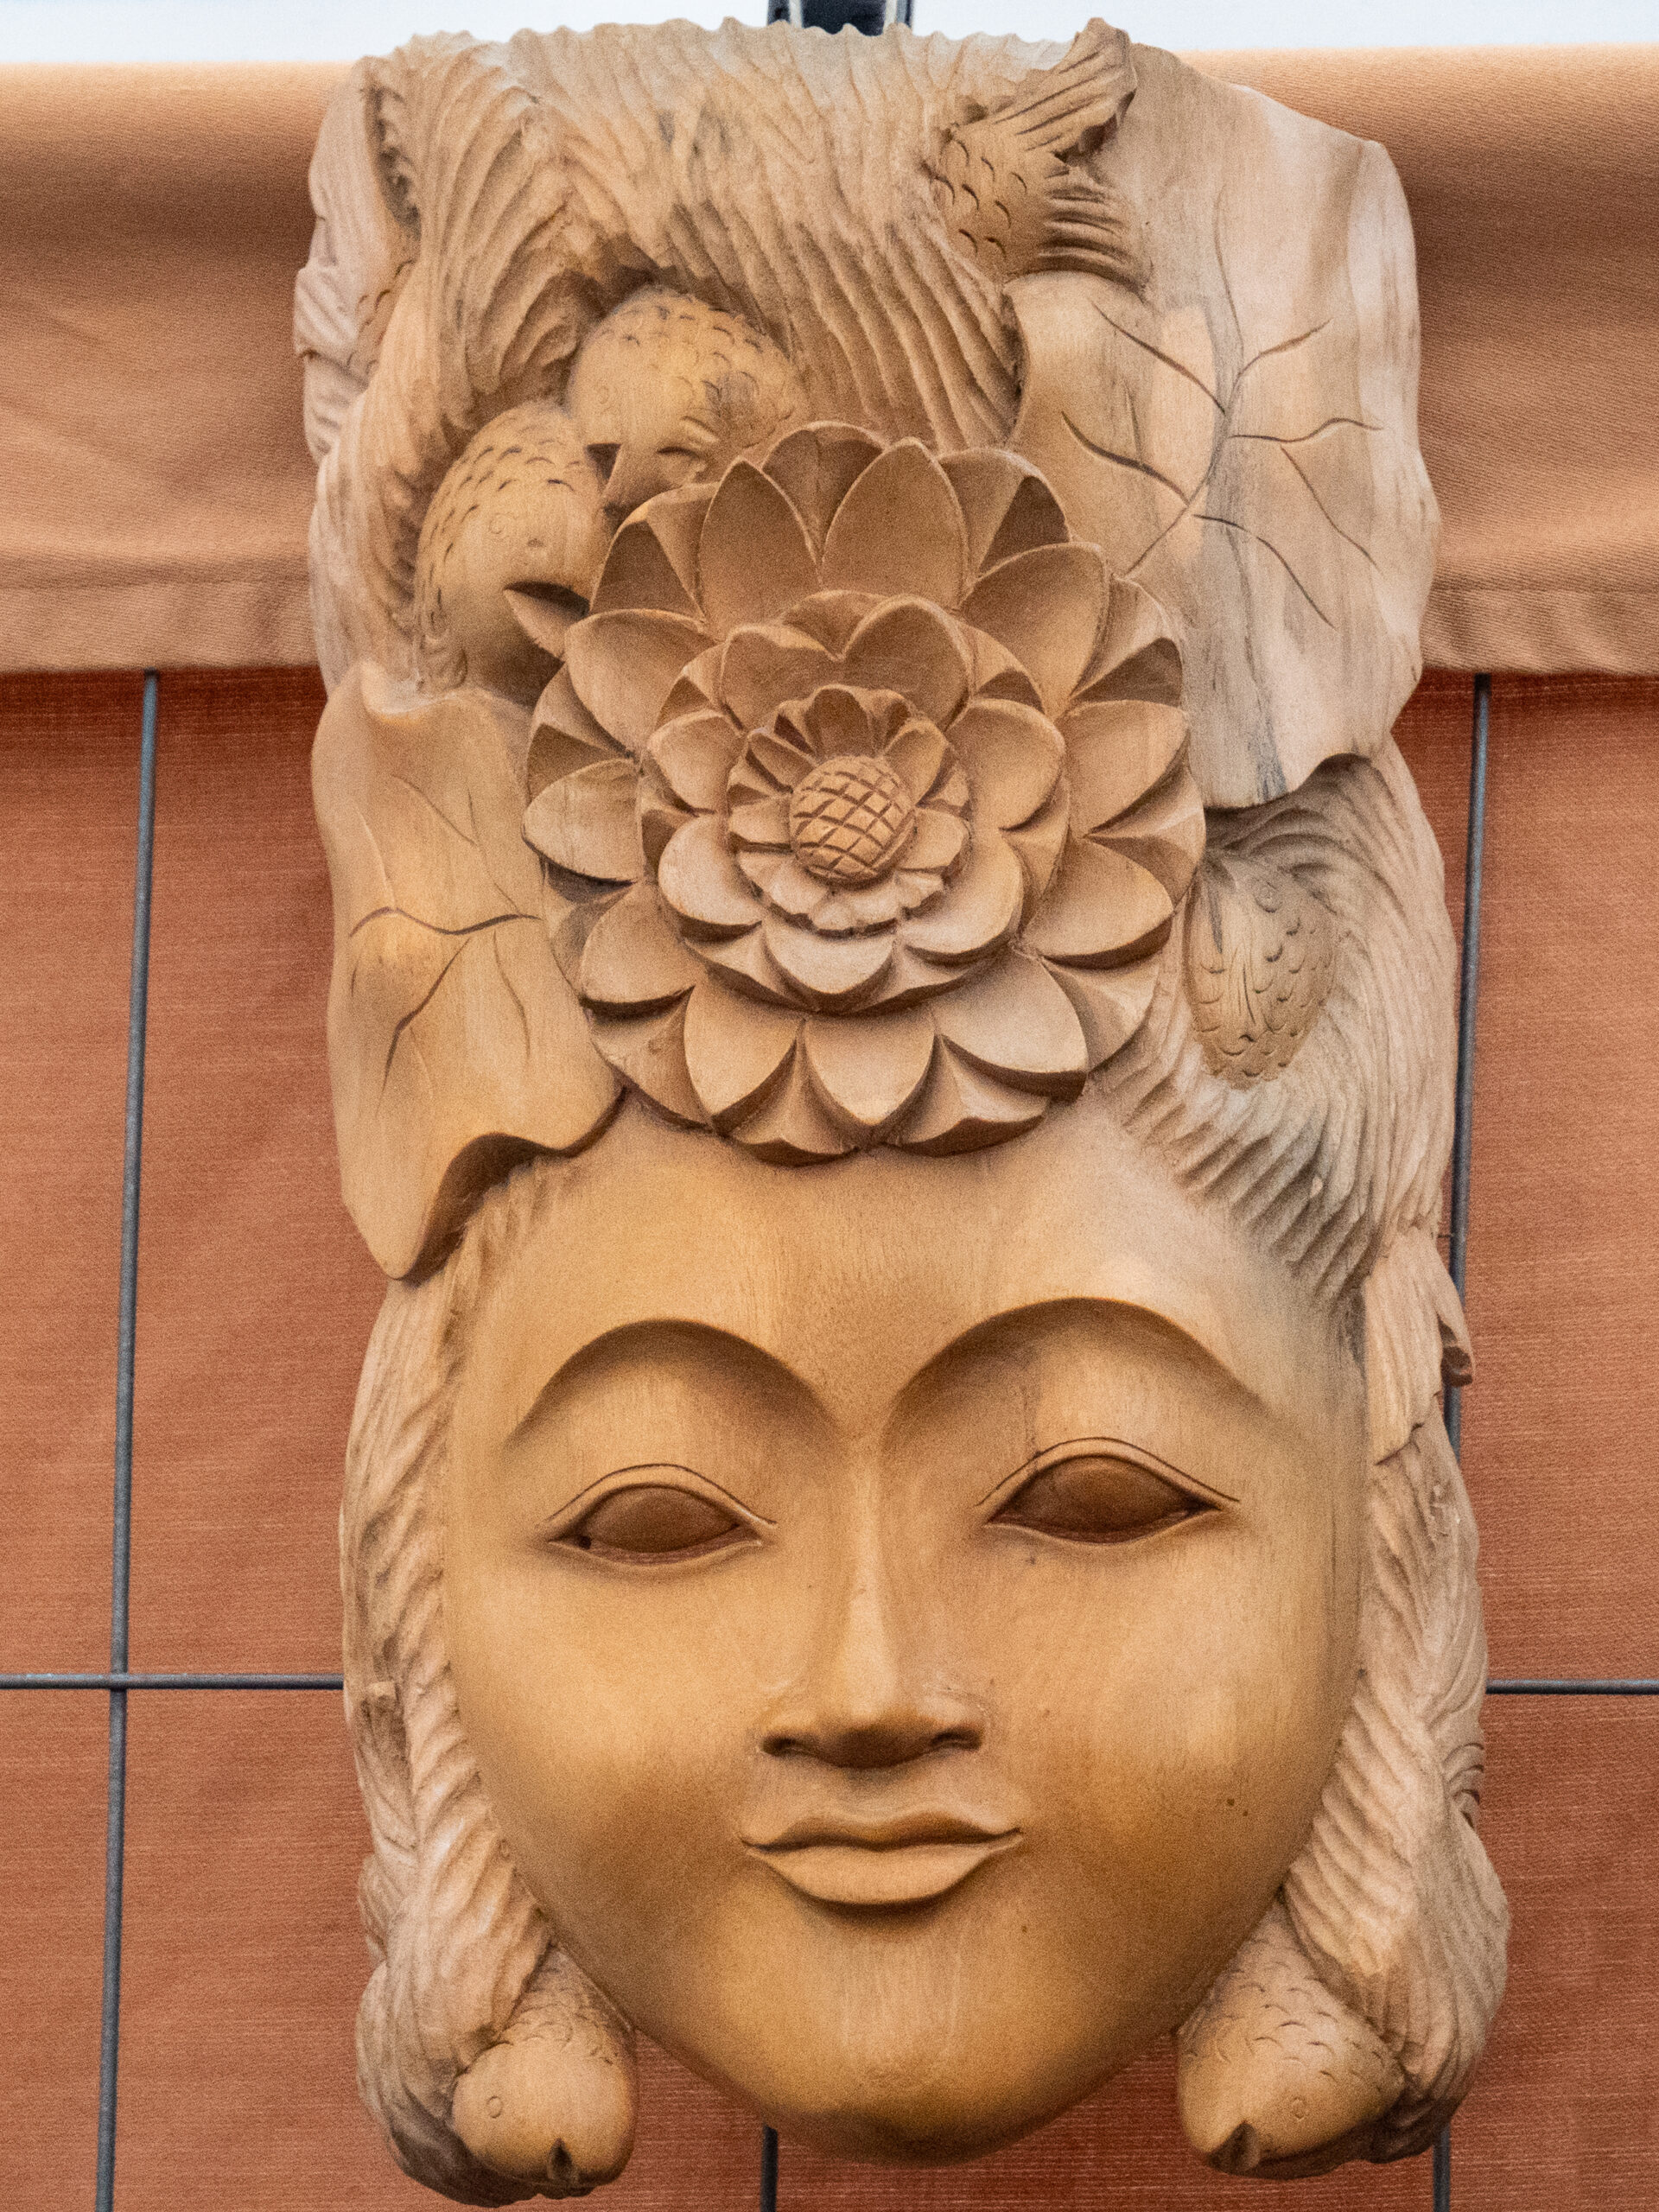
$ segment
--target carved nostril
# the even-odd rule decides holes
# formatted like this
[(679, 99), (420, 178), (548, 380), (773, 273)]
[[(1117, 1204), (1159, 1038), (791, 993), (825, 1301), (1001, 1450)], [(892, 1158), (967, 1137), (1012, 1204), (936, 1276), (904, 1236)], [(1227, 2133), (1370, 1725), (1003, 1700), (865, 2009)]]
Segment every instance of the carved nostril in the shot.
[(849, 1770), (867, 1770), (899, 1766), (936, 1753), (979, 1749), (983, 1738), (983, 1728), (967, 1714), (951, 1715), (922, 1709), (912, 1713), (893, 1712), (861, 1718), (825, 1714), (808, 1719), (787, 1719), (762, 1736), (761, 1751), (773, 1758), (808, 1758)]

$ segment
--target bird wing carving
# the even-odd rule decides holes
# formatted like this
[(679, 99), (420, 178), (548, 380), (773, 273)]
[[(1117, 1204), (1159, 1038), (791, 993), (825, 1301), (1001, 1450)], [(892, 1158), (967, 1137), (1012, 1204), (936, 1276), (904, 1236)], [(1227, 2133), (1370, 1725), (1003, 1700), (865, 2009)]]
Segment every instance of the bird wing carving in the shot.
[(1005, 101), (950, 128), (931, 168), (936, 202), (955, 248), (977, 262), (1000, 283), (1024, 275), (1065, 270), (1140, 284), (1145, 276), (1137, 226), (1128, 204), (1095, 174), (1090, 162), (1115, 130), (1135, 90), (1135, 79), (1125, 35), (1096, 19), (1079, 34), (1058, 67), (1029, 72)]

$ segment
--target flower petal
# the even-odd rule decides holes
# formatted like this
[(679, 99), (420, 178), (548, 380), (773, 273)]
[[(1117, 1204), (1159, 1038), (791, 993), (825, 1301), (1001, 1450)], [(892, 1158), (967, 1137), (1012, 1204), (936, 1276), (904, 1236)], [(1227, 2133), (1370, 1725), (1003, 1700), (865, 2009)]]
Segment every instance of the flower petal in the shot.
[(1094, 843), (1071, 839), (1066, 844), (1053, 882), (1025, 927), (1024, 943), (1046, 957), (1096, 966), (1118, 964), (1149, 950), (1166, 936), (1174, 912), (1167, 893), (1154, 876), (1128, 859)]
[(548, 782), (603, 759), (617, 757), (621, 748), (590, 715), (577, 696), (567, 669), (562, 666), (543, 691), (532, 712), (527, 761), (528, 796), (533, 798)]
[(918, 814), (915, 831), (903, 855), (903, 866), (907, 871), (944, 872), (955, 866), (968, 842), (969, 830), (961, 817), (941, 810), (923, 807)]
[(674, 1122), (690, 1126), (708, 1126), (708, 1117), (692, 1088), (686, 1071), (683, 1037), (686, 1002), (682, 999), (665, 1009), (628, 1019), (594, 1018), (591, 1025), (594, 1039), (606, 1060)]
[(881, 603), (878, 595), (868, 592), (839, 591), (818, 593), (797, 603), (789, 609), (789, 624), (821, 643), (833, 654), (841, 654), (859, 623)]
[(690, 817), (688, 810), (676, 804), (671, 796), (651, 782), (642, 781), (639, 814), (641, 836), (648, 872), (654, 875), (668, 844), (676, 833)]
[(1042, 702), (1037, 687), (1028, 672), (1006, 647), (981, 629), (964, 625), (964, 634), (970, 658), (970, 690), (976, 695), (1007, 699), (1040, 709)]
[(674, 834), (664, 853), (657, 872), (659, 887), (672, 908), (696, 930), (721, 937), (753, 927), (758, 918), (758, 897), (740, 870), (726, 841), (722, 824), (715, 815), (697, 816)]
[(872, 725), (872, 704), (861, 694), (842, 684), (828, 684), (817, 690), (810, 702), (810, 724), (816, 749), (823, 758), (848, 753), (861, 755), (869, 753), (876, 741)]
[(1020, 864), (1005, 841), (994, 830), (977, 833), (963, 868), (937, 906), (904, 925), (904, 939), (910, 950), (934, 961), (953, 963), (975, 958), (1006, 939), (1019, 923), (1026, 885)]
[(1104, 622), (1079, 690), (1079, 699), (1135, 698), (1174, 706), (1180, 702), (1182, 676), (1180, 658), (1162, 607), (1144, 588), (1123, 578), (1112, 577)]
[(728, 834), (736, 846), (779, 851), (789, 849), (789, 804), (781, 793), (732, 807), (726, 817)]
[(780, 1010), (738, 994), (712, 978), (703, 978), (687, 1003), (684, 1037), (687, 1069), (698, 1097), (716, 1128), (726, 1130), (762, 1104), (783, 1077), (802, 1021), (798, 1012)]
[(906, 931), (900, 927), (892, 966), (861, 1012), (873, 1013), (891, 1007), (907, 1007), (928, 1002), (960, 986), (962, 971), (931, 963), (911, 952), (905, 942)]
[(718, 968), (741, 994), (779, 1005), (800, 1007), (799, 996), (775, 967), (766, 950), (761, 930), (759, 925), (732, 938), (700, 944), (699, 952), (713, 968)]
[(504, 588), (503, 594), (509, 610), (524, 636), (556, 660), (563, 658), (569, 629), (589, 613), (588, 602), (576, 593), (563, 586), (529, 582)]
[(1062, 722), (1074, 825), (1081, 835), (1111, 822), (1160, 782), (1181, 754), (1188, 733), (1179, 709), (1136, 701), (1116, 701), (1073, 707)]
[(988, 819), (999, 828), (1011, 828), (1028, 819), (1049, 799), (1065, 760), (1060, 734), (1043, 715), (1030, 708), (1007, 702), (976, 700), (970, 702), (951, 727), (950, 742), (967, 773), (972, 789), (976, 819)]
[(763, 464), (765, 472), (782, 489), (820, 546), (835, 513), (856, 479), (882, 451), (880, 442), (869, 433), (851, 424), (825, 422), (786, 433), (773, 447)]
[(659, 1007), (685, 995), (705, 972), (674, 930), (654, 884), (640, 883), (606, 909), (588, 933), (577, 963), (575, 981), (580, 997), (592, 1007), (628, 1014)]
[(698, 612), (695, 598), (696, 537), (692, 535), (689, 549), (683, 542), (689, 520), (693, 532), (698, 530), (709, 498), (709, 487), (699, 486), (697, 505), (688, 509), (682, 499), (677, 512), (667, 505), (679, 496), (672, 493), (639, 510), (624, 522), (610, 545), (591, 606), (595, 613), (626, 608), (650, 608), (695, 620)]
[(950, 1046), (941, 1043), (934, 1055), (929, 1077), (920, 1098), (888, 1140), (906, 1151), (941, 1157), (983, 1148), (1033, 1128), (1047, 1111), (1048, 1099), (1036, 1094), (1017, 1091), (971, 1067)]
[(980, 449), (943, 457), (940, 464), (957, 495), (966, 526), (970, 570), (974, 575), (1005, 558), (1042, 544), (1067, 543), (1069, 534), (1065, 516), (1052, 490), (1036, 470), (1011, 454), (995, 449)]
[(1088, 664), (1105, 607), (1106, 578), (1100, 556), (1092, 545), (1048, 545), (1016, 555), (993, 569), (976, 584), (963, 609), (968, 620), (1014, 652), (1036, 683), (1046, 710), (1053, 715), (1065, 704)]
[(797, 1049), (784, 1082), (754, 1116), (734, 1129), (735, 1140), (768, 1162), (783, 1165), (801, 1165), (837, 1157), (853, 1149), (853, 1140), (828, 1114), (806, 1072), (801, 1052)]
[(543, 724), (532, 733), (526, 764), (530, 797), (534, 798), (549, 785), (583, 768), (626, 757), (607, 739), (597, 745), (552, 725)]
[(1193, 777), (1184, 771), (1093, 839), (1127, 856), (1157, 877), (1175, 905), (1184, 897), (1205, 850), (1207, 829), (1202, 800)]
[(700, 653), (684, 667), (663, 702), (659, 720), (664, 720), (718, 706), (718, 683), (724, 648), (718, 644)]
[(626, 610), (591, 616), (571, 629), (566, 641), (566, 663), (579, 697), (601, 726), (632, 752), (640, 751), (656, 726), (664, 702), (685, 665), (706, 648), (709, 641), (699, 627), (680, 618), (659, 612)]
[(721, 670), (718, 696), (744, 728), (753, 729), (784, 701), (804, 697), (838, 674), (837, 664), (823, 647), (804, 633), (783, 625), (741, 627), (728, 639)]
[(742, 852), (737, 857), (745, 874), (761, 889), (767, 904), (793, 918), (806, 920), (816, 913), (830, 894), (830, 886), (803, 867), (791, 851), (763, 853)]
[(943, 893), (944, 880), (941, 874), (930, 871), (914, 870), (901, 866), (891, 880), (896, 888), (901, 912), (913, 912)]
[(1065, 779), (1060, 780), (1046, 804), (1032, 818), (1003, 834), (1019, 858), (1027, 882), (1027, 912), (1048, 888), (1066, 840), (1070, 820), (1070, 798)]
[(734, 461), (722, 477), (704, 519), (699, 549), (699, 585), (704, 619), (713, 634), (720, 636), (745, 623), (763, 623), (784, 613), (794, 601), (811, 594), (818, 585), (816, 565), (805, 529), (783, 489), (747, 461)]
[(658, 729), (649, 742), (648, 755), (674, 793), (686, 806), (712, 813), (724, 803), (728, 781), (743, 741), (728, 717), (715, 710), (709, 709), (679, 717)]
[(814, 1005), (829, 1009), (854, 1004), (878, 982), (891, 961), (894, 941), (890, 929), (854, 938), (829, 938), (774, 913), (767, 916), (762, 929), (766, 950), (783, 976)]
[(934, 1047), (934, 1029), (926, 1014), (901, 1009), (881, 1016), (849, 1016), (810, 1020), (802, 1041), (808, 1067), (832, 1114), (866, 1141), (879, 1136), (911, 1103), (925, 1078)]
[(844, 658), (847, 680), (865, 688), (896, 691), (916, 710), (942, 726), (949, 722), (968, 692), (969, 661), (957, 626), (928, 601), (909, 597), (887, 601), (864, 621), (849, 641)]
[(1147, 958), (1122, 968), (1099, 969), (1053, 966), (1048, 971), (1070, 999), (1083, 1029), (1090, 1069), (1100, 1066), (1126, 1043), (1144, 1023), (1155, 987), (1159, 963), (1155, 958)]
[(1055, 1096), (1076, 1096), (1088, 1071), (1087, 1049), (1081, 1025), (1068, 997), (1040, 962), (1014, 955), (1001, 960), (938, 1002), (931, 1011), (936, 1028), (971, 1065), (1020, 1089), (1039, 1090)]
[(938, 730), (928, 721), (917, 720), (905, 727), (886, 748), (884, 758), (906, 783), (918, 804), (931, 792), (950, 756), (949, 747)]
[(894, 594), (912, 594), (952, 608), (959, 603), (968, 579), (968, 548), (961, 511), (947, 476), (919, 442), (908, 438), (884, 451), (863, 470), (845, 495), (825, 537), (821, 576), (825, 588), (861, 588)]
[(877, 928), (898, 920), (906, 909), (897, 875), (871, 884), (836, 890), (811, 916), (815, 926), (823, 935), (847, 935)]
[(633, 761), (620, 757), (581, 769), (545, 786), (526, 810), (523, 834), (536, 849), (560, 868), (603, 882), (636, 881), (645, 872), (645, 859), (638, 817), (639, 774)]
[(765, 896), (769, 895), (771, 887), (779, 872), (792, 861), (792, 855), (786, 850), (757, 849), (737, 849), (735, 855), (741, 869)]
[(771, 779), (772, 786), (791, 791), (817, 765), (811, 754), (778, 734), (760, 730), (750, 736), (744, 758), (734, 773), (730, 793), (734, 798), (753, 781), (759, 791), (760, 775)]

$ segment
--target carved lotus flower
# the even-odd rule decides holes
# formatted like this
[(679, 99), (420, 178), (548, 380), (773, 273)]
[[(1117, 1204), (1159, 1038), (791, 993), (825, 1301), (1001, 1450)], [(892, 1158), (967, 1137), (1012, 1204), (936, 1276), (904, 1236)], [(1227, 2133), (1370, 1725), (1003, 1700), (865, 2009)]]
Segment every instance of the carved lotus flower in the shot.
[(962, 1150), (1026, 1128), (1134, 1033), (1151, 997), (1154, 963), (1204, 847), (1203, 807), (1186, 769), (1178, 658), (1155, 603), (1074, 542), (1044, 480), (1010, 454), (985, 450), (936, 460), (913, 440), (886, 448), (861, 429), (823, 423), (785, 436), (760, 467), (739, 460), (719, 481), (653, 499), (625, 524), (532, 723), (525, 835), (548, 863), (557, 951), (609, 1062), (669, 1114), (715, 1127), (778, 1160), (819, 1160), (880, 1141), (918, 1150)]

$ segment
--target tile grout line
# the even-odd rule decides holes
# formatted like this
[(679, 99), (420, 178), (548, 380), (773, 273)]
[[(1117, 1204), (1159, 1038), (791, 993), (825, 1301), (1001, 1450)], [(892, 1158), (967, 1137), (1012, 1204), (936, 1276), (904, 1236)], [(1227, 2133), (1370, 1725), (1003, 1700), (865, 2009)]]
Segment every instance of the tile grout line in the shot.
[(142, 1147), (159, 694), (158, 673), (144, 672), (130, 998), (119, 1292), (111, 1617), (109, 1730), (103, 1963), (95, 2212), (112, 2212), (119, 2045), (127, 1730), (126, 1688), (120, 1679), (128, 1674), (132, 1439)]

